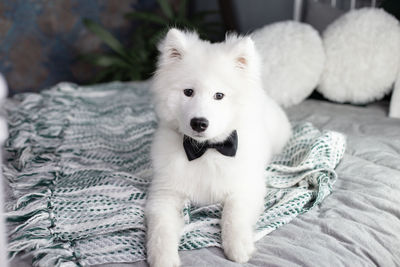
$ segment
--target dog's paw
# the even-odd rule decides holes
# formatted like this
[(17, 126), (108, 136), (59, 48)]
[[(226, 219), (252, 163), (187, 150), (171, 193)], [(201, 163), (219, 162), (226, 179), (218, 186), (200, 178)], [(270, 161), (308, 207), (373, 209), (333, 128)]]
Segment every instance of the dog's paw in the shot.
[(223, 246), (224, 252), (227, 258), (235, 262), (242, 263), (246, 263), (250, 258), (254, 252), (255, 248), (252, 234), (248, 233), (247, 235), (242, 234), (234, 235), (223, 235)]
[(178, 252), (174, 253), (169, 253), (167, 254), (162, 252), (161, 254), (148, 256), (147, 261), (150, 267), (178, 267), (181, 265), (179, 256)]

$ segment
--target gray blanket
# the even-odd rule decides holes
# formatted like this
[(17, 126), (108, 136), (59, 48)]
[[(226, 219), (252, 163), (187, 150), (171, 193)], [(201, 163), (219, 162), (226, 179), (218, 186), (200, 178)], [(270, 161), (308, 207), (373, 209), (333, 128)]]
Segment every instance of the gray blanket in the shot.
[[(337, 168), (338, 178), (332, 194), (320, 206), (305, 214), (298, 216), (290, 223), (273, 232), (257, 242), (257, 251), (247, 266), (400, 266), (400, 120), (386, 118), (388, 104), (383, 102), (365, 107), (358, 107), (347, 105), (334, 104), (312, 100), (307, 100), (298, 106), (291, 108), (288, 112), (292, 121), (309, 121), (321, 129), (330, 129), (347, 134), (347, 150), (344, 158)], [(183, 266), (243, 266), (227, 260), (219, 248), (208, 248), (191, 251), (180, 251)], [(17, 259), (11, 266), (24, 266), (26, 259), (22, 262)], [(147, 266), (146, 262), (137, 262), (128, 266)], [(122, 266), (120, 263), (111, 266)]]

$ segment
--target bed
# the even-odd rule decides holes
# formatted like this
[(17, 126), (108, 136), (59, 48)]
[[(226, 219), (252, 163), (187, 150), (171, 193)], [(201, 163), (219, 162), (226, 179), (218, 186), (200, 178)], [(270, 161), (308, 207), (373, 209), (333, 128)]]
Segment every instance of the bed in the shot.
[[(363, 106), (339, 104), (317, 99), (308, 99), (298, 105), (289, 108), (287, 112), (292, 123), (309, 122), (321, 130), (332, 130), (345, 134), (347, 141), (347, 147), (343, 158), (336, 168), (337, 179), (332, 188), (332, 192), (323, 202), (307, 212), (296, 216), (288, 223), (265, 236), (256, 243), (257, 251), (248, 263), (242, 265), (227, 260), (220, 248), (211, 247), (179, 252), (183, 266), (352, 266), (400, 266), (400, 119), (388, 118), (389, 101), (382, 101)], [(322, 30), (333, 18), (320, 15), (321, 8), (325, 9), (336, 6), (337, 1), (311, 1), (305, 1), (308, 5), (304, 20), (313, 24), (317, 29)], [(91, 266), (105, 266), (109, 267), (126, 266), (147, 266), (145, 261), (114, 260), (110, 258), (103, 258), (104, 265), (93, 261)], [(31, 266), (33, 258), (19, 252), (8, 265), (18, 267)], [(67, 262), (59, 261), (41, 265), (44, 266), (73, 266), (82, 264), (73, 260)], [(139, 83), (119, 84), (119, 88), (139, 87), (146, 91), (149, 82)], [(24, 101), (24, 97), (16, 95), (9, 103), (29, 106), (32, 102)], [(294, 17), (300, 19), (302, 1), (295, 1)], [(100, 250), (109, 244), (92, 242), (87, 248)], [(13, 200), (13, 189), (6, 185), (8, 201)], [(57, 135), (57, 130), (50, 132), (45, 127), (39, 128), (44, 134)], [(69, 101), (74, 102), (77, 97), (72, 91)], [(40, 98), (39, 94), (31, 94), (30, 99)], [(328, 10), (328, 14), (339, 15), (342, 11), (332, 12)], [(52, 158), (42, 158), (38, 160), (51, 162)], [(355, 7), (356, 1), (350, 1), (351, 8)], [(28, 123), (24, 123), (28, 129), (34, 127)], [(46, 108), (38, 105), (37, 110)], [(120, 101), (129, 101), (122, 97)], [(370, 1), (374, 6), (377, 1)], [(11, 158), (8, 153), (4, 158)], [(142, 94), (143, 99), (149, 96)], [(73, 257), (78, 255), (66, 255)]]
[[(292, 123), (308, 121), (319, 129), (333, 130), (346, 134), (347, 146), (344, 157), (336, 169), (338, 177), (331, 194), (322, 203), (306, 213), (298, 215), (289, 223), (270, 233), (257, 242), (257, 251), (249, 262), (243, 266), (400, 266), (400, 120), (387, 117), (389, 103), (383, 101), (364, 106), (357, 106), (331, 103), (321, 100), (309, 99), (287, 110)], [(241, 266), (226, 259), (220, 248), (212, 247), (180, 252), (183, 266)], [(32, 257), (24, 257), (24, 254), (17, 254), (9, 266), (31, 266)], [(113, 262), (109, 259), (109, 263), (93, 266), (148, 266), (144, 261), (132, 262)], [(22, 97), (18, 96), (13, 99), (13, 104), (21, 104)], [(144, 91), (148, 86), (148, 82), (138, 84)], [(131, 84), (124, 86), (123, 84), (118, 87), (136, 86)], [(74, 102), (74, 94), (71, 94), (71, 101)], [(32, 99), (40, 95), (31, 94)], [(100, 247), (108, 244), (95, 244)], [(25, 101), (24, 105), (29, 105), (29, 101)]]

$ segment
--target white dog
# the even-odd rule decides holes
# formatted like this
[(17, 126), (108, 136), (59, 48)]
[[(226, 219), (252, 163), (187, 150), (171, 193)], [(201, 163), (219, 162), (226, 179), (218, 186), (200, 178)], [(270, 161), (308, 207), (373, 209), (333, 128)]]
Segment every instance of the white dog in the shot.
[(159, 123), (159, 127), (155, 134), (152, 149), (154, 176), (149, 192), (146, 208), (147, 231), (147, 255), (149, 264), (154, 267), (180, 266), (178, 249), (183, 223), (182, 211), (185, 201), (189, 200), (198, 205), (205, 205), (218, 202), (224, 205), (221, 223), (223, 248), (227, 257), (236, 262), (247, 262), (254, 250), (253, 228), (263, 208), (266, 187), (265, 182), (265, 168), (274, 153), (279, 153), (291, 135), (291, 127), (283, 110), (267, 96), (261, 85), (259, 56), (250, 37), (227, 36), (225, 42), (212, 44), (208, 41), (200, 40), (196, 33), (171, 29), (164, 40), (159, 44), (160, 55), (157, 69), (152, 86)]

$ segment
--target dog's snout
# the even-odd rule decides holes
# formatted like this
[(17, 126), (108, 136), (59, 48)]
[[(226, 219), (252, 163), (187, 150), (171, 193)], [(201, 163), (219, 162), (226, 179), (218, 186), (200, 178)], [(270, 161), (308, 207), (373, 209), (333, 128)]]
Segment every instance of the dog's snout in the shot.
[(205, 131), (207, 128), (209, 124), (208, 120), (205, 118), (194, 118), (190, 120), (190, 125), (194, 131), (201, 132)]

